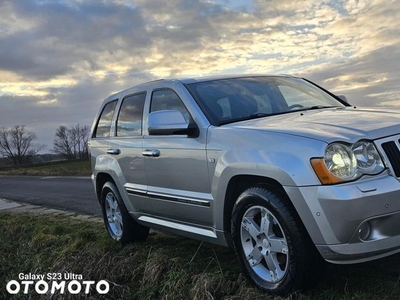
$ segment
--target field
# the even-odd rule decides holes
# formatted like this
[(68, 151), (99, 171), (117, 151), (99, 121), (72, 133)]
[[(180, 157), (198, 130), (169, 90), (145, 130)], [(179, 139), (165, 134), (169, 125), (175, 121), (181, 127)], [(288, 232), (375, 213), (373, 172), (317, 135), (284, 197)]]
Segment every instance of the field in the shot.
[[(110, 284), (110, 292), (102, 296), (92, 290), (88, 295), (82, 293), (78, 295), (56, 295), (56, 299), (238, 299), (283, 299), (263, 294), (253, 287), (241, 274), (234, 255), (229, 249), (158, 232), (153, 231), (145, 243), (131, 244), (123, 246), (109, 239), (102, 224), (97, 222), (77, 220), (66, 216), (37, 216), (30, 214), (12, 214), (0, 210), (0, 299), (9, 299), (10, 295), (5, 291), (6, 283), (11, 280), (18, 280), (18, 273), (28, 274), (69, 273), (82, 275), (83, 279), (92, 281), (107, 280)], [(293, 295), (286, 299), (361, 299), (400, 299), (400, 254), (388, 258), (365, 264), (342, 266), (328, 265), (326, 273), (319, 284), (312, 290), (306, 293)], [(38, 296), (35, 292), (24, 296), (21, 291), (14, 299), (49, 299), (49, 296)]]
[(86, 161), (63, 161), (43, 164), (35, 166), (19, 167), (14, 167), (0, 168), (0, 175), (15, 175), (48, 176), (90, 176), (91, 172), (90, 166), (90, 162), (85, 160)]

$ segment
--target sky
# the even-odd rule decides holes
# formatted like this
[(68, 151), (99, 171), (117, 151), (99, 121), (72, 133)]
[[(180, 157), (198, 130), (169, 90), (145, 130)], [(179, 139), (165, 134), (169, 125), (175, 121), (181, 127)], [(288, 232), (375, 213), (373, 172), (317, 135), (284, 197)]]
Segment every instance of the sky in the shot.
[(56, 129), (61, 125), (91, 125), (101, 103), (108, 95), (139, 83), (160, 78), (193, 77), (220, 74), (288, 74), (305, 77), (338, 94), (344, 94), (352, 104), (359, 106), (377, 106), (400, 107), (400, 0), (242, 0), (113, 0), (0, 0), (0, 128), (21, 125), (36, 133), (39, 143), (47, 145), (46, 152), (51, 152)]

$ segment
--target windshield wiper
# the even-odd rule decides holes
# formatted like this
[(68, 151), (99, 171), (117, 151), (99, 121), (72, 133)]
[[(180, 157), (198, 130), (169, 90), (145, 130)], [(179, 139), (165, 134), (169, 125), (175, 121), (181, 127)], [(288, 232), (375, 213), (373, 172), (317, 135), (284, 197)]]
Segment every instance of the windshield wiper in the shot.
[(316, 105), (312, 106), (305, 109), (311, 109), (309, 110), (315, 109), (330, 108), (334, 107), (338, 107), (340, 106), (326, 105)]
[(299, 109), (293, 110), (284, 111), (275, 113), (255, 113), (247, 116), (236, 118), (224, 120), (219, 121), (219, 126), (228, 124), (236, 122), (244, 121), (254, 119), (265, 117), (290, 113), (309, 110), (313, 110), (320, 109), (329, 108), (342, 107), (340, 106), (332, 106), (317, 105), (309, 107), (304, 107)]
[(310, 110), (324, 109), (327, 108), (338, 108), (342, 106), (338, 106), (322, 105), (314, 105), (316, 106), (305, 107), (297, 109), (294, 109), (286, 112), (298, 112)]
[(219, 125), (223, 125), (236, 122), (243, 121), (260, 118), (270, 116), (275, 114), (265, 113), (256, 113), (243, 117), (236, 118), (225, 120), (223, 120), (219, 122)]

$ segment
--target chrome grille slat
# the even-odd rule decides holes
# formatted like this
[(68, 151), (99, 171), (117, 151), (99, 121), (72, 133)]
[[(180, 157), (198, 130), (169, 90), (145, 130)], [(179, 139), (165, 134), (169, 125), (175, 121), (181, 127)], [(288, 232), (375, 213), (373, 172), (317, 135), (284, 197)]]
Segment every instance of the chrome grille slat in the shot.
[(393, 137), (391, 137), (376, 141), (377, 146), (380, 148), (380, 151), (384, 158), (387, 165), (395, 177), (400, 178), (400, 136), (398, 135)]
[(382, 144), (382, 147), (386, 154), (391, 165), (396, 176), (396, 177), (400, 177), (400, 151), (394, 141), (390, 141), (392, 142), (387, 142)]

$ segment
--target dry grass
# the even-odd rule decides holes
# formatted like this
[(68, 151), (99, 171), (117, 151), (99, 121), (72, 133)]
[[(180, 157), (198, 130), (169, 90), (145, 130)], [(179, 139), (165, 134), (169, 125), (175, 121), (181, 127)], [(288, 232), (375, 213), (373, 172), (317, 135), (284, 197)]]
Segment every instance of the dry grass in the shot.
[[(244, 299), (283, 299), (263, 294), (253, 287), (241, 274), (232, 251), (229, 249), (157, 232), (152, 232), (147, 242), (122, 246), (108, 238), (102, 225), (94, 222), (76, 220), (61, 216), (43, 216), (8, 214), (3, 211), (0, 216), (0, 299), (9, 299), (10, 295), (6, 294), (5, 285), (9, 280), (18, 278), (18, 273), (28, 273), (43, 274), (55, 272), (81, 274), (85, 280), (98, 281), (104, 279), (110, 283), (110, 292), (104, 297), (93, 292), (88, 295), (57, 295), (57, 299), (205, 299), (239, 300)], [(329, 266), (326, 274), (318, 286), (308, 293), (294, 295), (288, 299), (363, 299), (400, 299), (400, 255), (366, 264), (349, 266)], [(49, 299), (48, 295), (41, 297), (33, 292), (28, 295), (21, 294), (12, 299)]]

